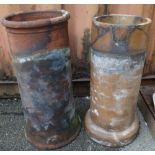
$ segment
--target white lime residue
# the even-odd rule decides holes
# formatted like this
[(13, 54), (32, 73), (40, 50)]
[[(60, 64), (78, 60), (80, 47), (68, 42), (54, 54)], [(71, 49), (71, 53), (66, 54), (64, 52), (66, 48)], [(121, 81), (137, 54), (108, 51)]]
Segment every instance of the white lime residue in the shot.
[(95, 109), (91, 111), (97, 115), (95, 116), (99, 116), (98, 110), (96, 109)]
[[(91, 62), (94, 68), (95, 68), (93, 73), (92, 74), (98, 81), (100, 76), (100, 82), (103, 86), (107, 84), (111, 86), (114, 85), (114, 86), (117, 85), (112, 95), (113, 96), (107, 96), (107, 98), (110, 97), (114, 97), (116, 101), (120, 101), (124, 98), (128, 97), (130, 95), (129, 93), (129, 89), (121, 88), (120, 89), (119, 83), (121, 83), (121, 81), (129, 81), (126, 83), (129, 83), (136, 80), (138, 84), (139, 81), (140, 83), (142, 73), (141, 73), (144, 63), (142, 60), (143, 58), (143, 56), (141, 56), (135, 59), (129, 56), (125, 55), (121, 56), (112, 54), (105, 54), (97, 52), (92, 50), (91, 55)], [(105, 79), (104, 80), (104, 76), (108, 76), (111, 77), (117, 75), (118, 75), (119, 78), (118, 81), (112, 81)], [(94, 90), (93, 87), (91, 90), (100, 95), (103, 97), (106, 97), (106, 95), (98, 90)]]
[(36, 54), (32, 54), (34, 53), (27, 55), (29, 56), (21, 56), (23, 55), (19, 56), (15, 56), (14, 58), (14, 62), (17, 63), (21, 63), (21, 64), (26, 62), (33, 61), (45, 60), (50, 59), (53, 55), (58, 54), (60, 55), (63, 54), (61, 55), (66, 54), (64, 55), (69, 56), (70, 54), (70, 49), (68, 48), (62, 48), (58, 49), (54, 49), (50, 51), (47, 51), (49, 50), (42, 52), (44, 51), (39, 51), (33, 52)]
[(116, 101), (118, 100), (122, 100), (120, 99), (124, 98), (128, 96), (128, 90), (124, 89), (120, 90), (118, 90), (113, 93), (114, 98), (115, 96)]
[(91, 55), (91, 61), (93, 65), (96, 69), (97, 74), (102, 75), (107, 74), (126, 73), (131, 75), (135, 74), (136, 71), (142, 68), (143, 68), (144, 62), (140, 60), (134, 60), (129, 56), (122, 56), (106, 54), (101, 53), (97, 52), (94, 53), (92, 50)]

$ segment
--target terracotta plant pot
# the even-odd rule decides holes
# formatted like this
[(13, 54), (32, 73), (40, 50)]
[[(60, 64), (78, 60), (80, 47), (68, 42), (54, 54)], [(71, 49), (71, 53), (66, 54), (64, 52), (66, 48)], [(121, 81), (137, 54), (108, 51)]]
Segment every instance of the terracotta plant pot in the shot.
[(125, 15), (106, 15), (104, 16), (94, 17), (91, 38), (92, 45), (91, 48), (91, 104), (90, 108), (87, 113), (85, 119), (85, 124), (86, 130), (89, 136), (95, 141), (101, 144), (112, 147), (117, 147), (125, 145), (129, 143), (136, 137), (139, 127), (139, 120), (137, 116), (137, 112), (136, 108), (141, 80), (144, 63), (146, 49), (147, 47), (147, 28), (151, 21), (150, 19), (141, 17)]
[(12, 14), (7, 16), (2, 20), (2, 24), (6, 27), (9, 41), (11, 54), (17, 77), (26, 122), (25, 131), (26, 139), (35, 146), (41, 149), (52, 149), (60, 147), (72, 141), (77, 135), (80, 129), (80, 120), (75, 111), (73, 96), (72, 92), (71, 75), (70, 54), (68, 34), (68, 25), (69, 13), (64, 10), (59, 10), (55, 11), (49, 10), (51, 11), (43, 11), (21, 12)]

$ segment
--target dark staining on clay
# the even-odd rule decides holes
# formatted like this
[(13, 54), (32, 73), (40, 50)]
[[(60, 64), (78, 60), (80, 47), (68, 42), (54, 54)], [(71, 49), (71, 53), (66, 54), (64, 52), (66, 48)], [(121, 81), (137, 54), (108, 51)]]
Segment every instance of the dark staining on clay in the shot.
[(129, 31), (126, 27), (124, 31), (126, 31), (123, 37), (121, 35), (119, 38), (119, 34), (120, 32), (117, 33), (117, 31), (120, 31), (118, 30), (122, 28), (117, 27), (113, 27), (112, 25), (112, 35), (113, 33), (112, 38), (112, 51), (110, 52), (115, 53), (119, 53), (121, 54), (126, 53), (128, 52), (127, 48), (128, 50), (128, 43)]
[(82, 41), (83, 46), (83, 50), (84, 60), (88, 62), (90, 61), (89, 57), (90, 59), (89, 55), (90, 57), (90, 29), (86, 28), (88, 29), (85, 29)]
[[(71, 81), (71, 77), (70, 54), (68, 48), (64, 48), (60, 49), (55, 49), (51, 51), (48, 51), (44, 53), (40, 53), (26, 57), (18, 56), (14, 57), (14, 63), (16, 70), (17, 78), (19, 82), (21, 97), (23, 102), (23, 108), (26, 122), (26, 133), (29, 138), (36, 140), (40, 137), (39, 142), (44, 140), (45, 145), (48, 137), (52, 135), (55, 136), (55, 140), (48, 140), (48, 143), (54, 143), (53, 145), (57, 145), (55, 143), (60, 143), (60, 140), (63, 141), (63, 136), (66, 140), (72, 136), (79, 127), (79, 119), (77, 115), (75, 115), (75, 110), (72, 92)], [(45, 137), (41, 137), (43, 132)], [(34, 137), (34, 135), (38, 135), (38, 137)]]
[[(145, 38), (147, 38), (146, 27), (145, 25), (143, 26), (132, 24), (127, 25), (122, 23), (118, 24), (111, 24), (105, 25), (107, 24), (101, 26), (95, 21), (94, 20), (93, 27), (94, 31), (92, 33), (92, 42), (91, 44), (93, 49), (102, 52), (106, 53), (106, 52), (110, 53), (114, 53), (118, 54), (118, 53), (126, 55), (141, 53), (144, 51), (146, 51), (146, 42), (144, 42)], [(129, 46), (130, 42), (132, 42), (133, 38), (130, 37), (133, 35), (135, 35), (136, 40), (140, 40), (138, 41), (141, 42), (142, 47), (136, 48), (131, 44), (131, 46)], [(132, 22), (135, 23), (141, 23), (139, 22), (141, 18), (141, 17), (135, 17)], [(141, 35), (136, 34), (137, 30), (141, 31)], [(110, 46), (106, 47), (104, 47), (108, 44)], [(116, 18), (115, 17), (111, 17), (111, 19), (112, 21), (112, 18)], [(104, 17), (103, 15), (103, 18), (106, 18), (106, 16)], [(98, 44), (97, 42), (100, 40), (100, 41)], [(102, 22), (102, 19), (98, 19), (101, 20)], [(100, 44), (102, 45), (97, 45)]]
[[(93, 28), (96, 29), (96, 34), (97, 35), (96, 38), (93, 39), (91, 44), (92, 46), (95, 45), (96, 41), (101, 38), (107, 33), (110, 32), (110, 27), (104, 27), (106, 28), (99, 27), (94, 24), (93, 23)], [(92, 39), (94, 34), (95, 35), (94, 33), (93, 35), (92, 33)]]

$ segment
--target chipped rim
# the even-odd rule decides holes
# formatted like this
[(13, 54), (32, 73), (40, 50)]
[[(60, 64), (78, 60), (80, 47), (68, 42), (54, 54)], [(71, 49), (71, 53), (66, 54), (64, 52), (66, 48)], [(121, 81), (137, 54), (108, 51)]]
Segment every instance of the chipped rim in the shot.
[[(106, 26), (104, 25), (111, 26), (123, 26), (121, 27), (126, 26), (142, 26), (150, 24), (152, 21), (150, 18), (146, 18), (141, 16), (132, 15), (124, 14), (108, 14), (110, 15), (105, 15), (93, 17), (93, 23), (97, 26)], [(145, 20), (145, 21), (138, 24), (117, 24), (113, 23), (103, 22), (98, 21), (99, 18), (109, 17), (111, 16), (115, 17), (116, 16), (128, 17), (132, 17), (137, 18), (137, 17), (142, 19)]]
[[(12, 28), (31, 28), (40, 27), (44, 26), (51, 25), (59, 23), (66, 21), (70, 18), (70, 13), (68, 11), (64, 10), (38, 10), (36, 11), (21, 11), (10, 14), (6, 16), (2, 19), (1, 18), (1, 22), (5, 27)], [(17, 15), (21, 15), (35, 13), (49, 13), (47, 12), (52, 13), (59, 13), (63, 14), (59, 16), (58, 17), (42, 19), (39, 19), (27, 21), (12, 21), (7, 19), (9, 18)]]

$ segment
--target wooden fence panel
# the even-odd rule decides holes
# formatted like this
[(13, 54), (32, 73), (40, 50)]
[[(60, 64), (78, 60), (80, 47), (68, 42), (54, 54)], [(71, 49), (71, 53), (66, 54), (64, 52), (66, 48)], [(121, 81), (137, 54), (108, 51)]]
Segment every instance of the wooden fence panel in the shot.
[(143, 11), (143, 5), (141, 4), (134, 4), (136, 5), (130, 4), (111, 4), (113, 5), (108, 5), (108, 13), (117, 14), (126, 14), (137, 15), (141, 15)]
[[(81, 59), (83, 58), (83, 54), (89, 51), (83, 51), (89, 49), (85, 49), (84, 44), (83, 46), (84, 42), (83, 41), (85, 40), (85, 46), (89, 46), (89, 42), (90, 38), (89, 36), (91, 27), (92, 20), (91, 20), (93, 16), (97, 14), (99, 9), (99, 5), (95, 4), (96, 5), (88, 4), (90, 5), (70, 4), (65, 4), (64, 7), (64, 9), (68, 10), (70, 13), (71, 17), (69, 21), (69, 30), (70, 44), (72, 57), (76, 57), (77, 55), (77, 58)], [(101, 6), (100, 9), (101, 11)], [(87, 33), (87, 37), (86, 35)]]
[(144, 69), (144, 75), (155, 75), (155, 5), (152, 6), (154, 6), (153, 9), (152, 13), (153, 11), (152, 17), (149, 17), (152, 19), (152, 23), (149, 30), (148, 43), (148, 52), (146, 57), (146, 61)]
[[(62, 8), (67, 10), (71, 13), (71, 17), (69, 21), (69, 32), (70, 44), (71, 50), (72, 62), (76, 62), (76, 59), (84, 59), (88, 57), (89, 50), (90, 44), (90, 34), (92, 21), (92, 17), (96, 15), (98, 15), (110, 13), (117, 13), (128, 14), (139, 15), (151, 18), (153, 21), (151, 27), (150, 25), (149, 34), (149, 38), (148, 51), (146, 59), (146, 62), (144, 70), (144, 75), (146, 75), (155, 74), (155, 28), (154, 30), (155, 24), (155, 5), (147, 4), (148, 5), (138, 4), (134, 5), (130, 4), (130, 5), (125, 4), (121, 5), (122, 4), (112, 5), (104, 5), (91, 4), (87, 5), (81, 4), (83, 5), (77, 4), (79, 5), (73, 4), (66, 4), (62, 5), (60, 4), (56, 5), (50, 4), (43, 4), (45, 5), (40, 4), (18, 5), (12, 5), (9, 4), (5, 5), (0, 5), (0, 18), (3, 17), (8, 14), (17, 11), (22, 11), (46, 9), (60, 9)], [(5, 33), (5, 29), (1, 24), (0, 27), (0, 80), (2, 80), (10, 79), (15, 76), (11, 65), (11, 60), (8, 52), (9, 50), (6, 32)]]

